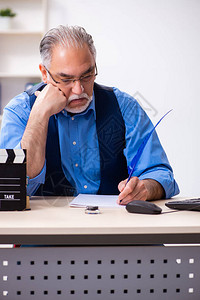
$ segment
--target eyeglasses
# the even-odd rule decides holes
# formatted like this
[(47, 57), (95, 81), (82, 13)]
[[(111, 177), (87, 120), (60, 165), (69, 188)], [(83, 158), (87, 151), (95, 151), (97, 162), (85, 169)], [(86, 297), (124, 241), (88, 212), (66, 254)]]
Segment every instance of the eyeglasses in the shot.
[(88, 83), (93, 80), (93, 78), (97, 76), (98, 74), (96, 63), (95, 64), (95, 69), (94, 67), (95, 73), (91, 73), (94, 71), (90, 71), (88, 74), (80, 76), (79, 78), (63, 79), (60, 78), (60, 81), (55, 80), (50, 71), (44, 66), (46, 70), (52, 79), (56, 84), (62, 84), (60, 85), (70, 86), (73, 82), (73, 85), (76, 81), (80, 81), (81, 85), (82, 84)]

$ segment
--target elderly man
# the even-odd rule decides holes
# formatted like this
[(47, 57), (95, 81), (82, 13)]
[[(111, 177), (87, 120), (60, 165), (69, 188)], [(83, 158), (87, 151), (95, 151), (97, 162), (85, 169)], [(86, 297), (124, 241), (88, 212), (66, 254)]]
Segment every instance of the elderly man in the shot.
[(32, 89), (17, 96), (5, 107), (3, 116), (0, 147), (5, 148), (20, 148), (27, 149), (27, 169), (28, 183), (27, 190), (29, 195), (37, 194), (42, 195), (62, 195), (82, 193), (105, 194), (119, 194), (118, 200), (123, 206), (134, 199), (141, 200), (147, 200), (172, 197), (179, 192), (178, 187), (173, 177), (173, 173), (163, 149), (155, 132), (150, 138), (130, 180), (127, 184), (128, 168), (132, 159), (146, 134), (151, 130), (153, 125), (146, 114), (139, 105), (135, 99), (116, 88), (111, 88), (99, 85), (94, 82), (97, 75), (96, 52), (92, 37), (81, 27), (76, 26), (72, 27), (59, 26), (48, 31), (41, 41), (40, 46), (41, 62), (39, 66), (42, 76), (43, 82)]

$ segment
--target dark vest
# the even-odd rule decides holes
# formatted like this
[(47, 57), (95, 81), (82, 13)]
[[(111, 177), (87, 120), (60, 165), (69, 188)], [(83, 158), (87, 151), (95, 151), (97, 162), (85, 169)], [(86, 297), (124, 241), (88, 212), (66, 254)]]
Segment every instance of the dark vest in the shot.
[[(101, 86), (95, 83), (94, 85), (96, 120), (96, 124), (100, 156), (100, 165), (101, 179), (98, 194), (119, 194), (118, 187), (119, 182), (127, 178), (128, 176), (127, 165), (125, 157), (123, 154), (123, 150), (125, 147), (125, 126), (118, 102), (112, 88)], [(41, 184), (35, 195), (75, 195), (75, 187), (72, 187), (71, 185), (64, 175), (62, 168), (59, 144), (59, 139), (57, 127), (57, 122), (54, 115), (49, 118), (49, 121), (46, 148), (46, 167), (47, 165), (45, 183)], [(44, 83), (40, 83), (28, 91), (27, 92), (30, 102), (31, 109), (36, 99), (34, 92), (37, 90), (41, 91), (45, 85)]]

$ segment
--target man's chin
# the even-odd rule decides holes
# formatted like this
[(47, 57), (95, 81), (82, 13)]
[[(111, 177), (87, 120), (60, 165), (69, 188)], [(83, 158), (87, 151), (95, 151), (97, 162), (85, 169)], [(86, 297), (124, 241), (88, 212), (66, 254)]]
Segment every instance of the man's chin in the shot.
[(80, 99), (81, 100), (74, 100), (73, 103), (69, 103), (72, 105), (67, 105), (65, 108), (65, 109), (67, 112), (76, 114), (77, 113), (81, 113), (85, 111), (88, 107), (91, 101), (87, 100), (85, 102), (85, 98), (84, 100)]

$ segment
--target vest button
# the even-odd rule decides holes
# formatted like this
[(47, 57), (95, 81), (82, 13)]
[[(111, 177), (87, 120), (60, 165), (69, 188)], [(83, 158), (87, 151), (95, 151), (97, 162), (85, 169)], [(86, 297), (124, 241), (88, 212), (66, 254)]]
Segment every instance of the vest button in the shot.
[(73, 141), (73, 145), (76, 145), (76, 141)]
[(84, 185), (84, 188), (87, 189), (87, 185)]

